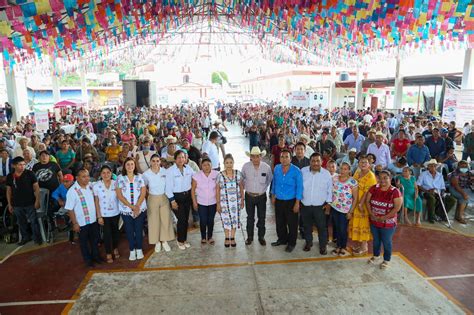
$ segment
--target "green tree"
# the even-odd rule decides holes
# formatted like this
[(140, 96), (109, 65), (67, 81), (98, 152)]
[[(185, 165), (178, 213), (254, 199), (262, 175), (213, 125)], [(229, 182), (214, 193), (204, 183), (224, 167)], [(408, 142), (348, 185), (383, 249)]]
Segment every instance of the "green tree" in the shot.
[(216, 83), (221, 85), (222, 87), (222, 81), (221, 77), (218, 72), (213, 72), (211, 77), (211, 81), (213, 84)]

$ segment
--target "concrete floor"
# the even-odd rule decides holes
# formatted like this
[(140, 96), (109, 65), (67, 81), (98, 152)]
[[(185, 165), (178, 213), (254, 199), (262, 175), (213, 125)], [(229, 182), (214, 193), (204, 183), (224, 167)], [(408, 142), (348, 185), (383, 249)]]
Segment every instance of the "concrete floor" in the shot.
[[(376, 266), (366, 264), (366, 258), (355, 258), (326, 261), (292, 262), (265, 262), (244, 264), (240, 266), (226, 266), (194, 269), (176, 266), (176, 270), (148, 270), (130, 272), (98, 273), (93, 275), (90, 281), (71, 310), (70, 314), (154, 314), (158, 313), (175, 314), (216, 314), (224, 312), (228, 314), (300, 313), (333, 314), (391, 313), (408, 314), (416, 313), (437, 314), (463, 314), (462, 310), (450, 301), (401, 259), (395, 256), (390, 269), (383, 271)], [(220, 261), (220, 255), (210, 255)], [(177, 259), (182, 264), (187, 262)]]

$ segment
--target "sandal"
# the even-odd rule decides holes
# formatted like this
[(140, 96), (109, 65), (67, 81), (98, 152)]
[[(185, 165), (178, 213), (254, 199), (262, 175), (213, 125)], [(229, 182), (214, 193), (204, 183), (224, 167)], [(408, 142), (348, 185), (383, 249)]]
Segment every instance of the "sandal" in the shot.
[(466, 222), (465, 218), (455, 218), (455, 220), (462, 224), (467, 224), (467, 220)]
[(389, 262), (387, 261), (383, 261), (380, 265), (380, 269), (387, 269), (389, 266)]
[(113, 259), (111, 254), (107, 254), (106, 257), (106, 262), (110, 264), (113, 263)]
[(231, 244), (232, 247), (236, 247), (236, 243), (234, 238), (230, 238)]
[(380, 256), (373, 256), (366, 262), (369, 264), (376, 264), (380, 258)]
[(332, 250), (331, 254), (334, 256), (339, 256), (340, 250), (339, 248), (335, 248), (337, 249)]
[(230, 238), (227, 238), (226, 236), (224, 245), (226, 248), (230, 247), (230, 244), (227, 242), (230, 241)]
[(211, 237), (207, 242), (209, 243), (207, 244), (214, 245), (215, 243), (215, 242)]
[(114, 251), (114, 255), (115, 259), (121, 258), (120, 257), (120, 255), (118, 249), (115, 249)]
[(350, 254), (347, 250), (343, 249), (342, 248), (339, 252), (339, 257), (346, 257), (350, 256)]
[(357, 250), (353, 250), (352, 252), (353, 256), (362, 256), (367, 254), (368, 253), (368, 249), (366, 249), (358, 248)]

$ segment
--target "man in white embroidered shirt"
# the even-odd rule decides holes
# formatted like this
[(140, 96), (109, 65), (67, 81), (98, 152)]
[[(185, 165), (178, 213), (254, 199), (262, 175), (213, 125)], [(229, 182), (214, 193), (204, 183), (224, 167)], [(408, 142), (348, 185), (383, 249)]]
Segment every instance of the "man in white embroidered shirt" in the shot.
[(391, 157), (390, 150), (388, 146), (388, 145), (383, 143), (385, 136), (382, 132), (377, 132), (375, 138), (375, 142), (369, 145), (367, 150), (367, 154), (373, 153), (376, 157), (376, 160), (375, 165), (381, 165), (383, 169), (386, 169), (391, 162)]
[(305, 251), (309, 251), (313, 244), (312, 227), (315, 223), (318, 231), (319, 247), (321, 255), (327, 255), (328, 232), (326, 224), (326, 214), (329, 214), (330, 208), (329, 202), (332, 202), (332, 187), (333, 183), (331, 175), (326, 169), (322, 168), (322, 159), (320, 153), (316, 152), (311, 155), (310, 166), (302, 168), (303, 184), (303, 195), (301, 212), (303, 223), (306, 243), (303, 249)]
[(97, 220), (101, 218), (99, 214), (96, 211), (92, 189), (89, 184), (90, 179), (89, 172), (85, 169), (78, 170), (77, 178), (77, 182), (67, 191), (65, 209), (67, 210), (73, 225), (73, 230), (79, 234), (81, 252), (86, 265), (89, 267), (93, 267), (95, 263), (101, 264), (104, 260), (100, 257), (98, 247), (98, 236), (99, 230)]

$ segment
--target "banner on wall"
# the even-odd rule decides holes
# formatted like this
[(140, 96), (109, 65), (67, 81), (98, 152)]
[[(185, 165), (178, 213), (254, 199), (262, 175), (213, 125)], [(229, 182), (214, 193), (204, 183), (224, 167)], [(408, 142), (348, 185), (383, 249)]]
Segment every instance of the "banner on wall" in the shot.
[(456, 114), (457, 102), (460, 89), (456, 89), (448, 88), (446, 86), (443, 105), (442, 118), (442, 122), (447, 122), (456, 121)]
[(34, 113), (36, 128), (36, 130), (43, 131), (47, 131), (49, 128), (49, 119), (48, 112), (44, 111), (35, 111)]
[(456, 126), (462, 127), (467, 122), (471, 123), (474, 119), (474, 90), (459, 90), (459, 93), (457, 97), (456, 108)]

